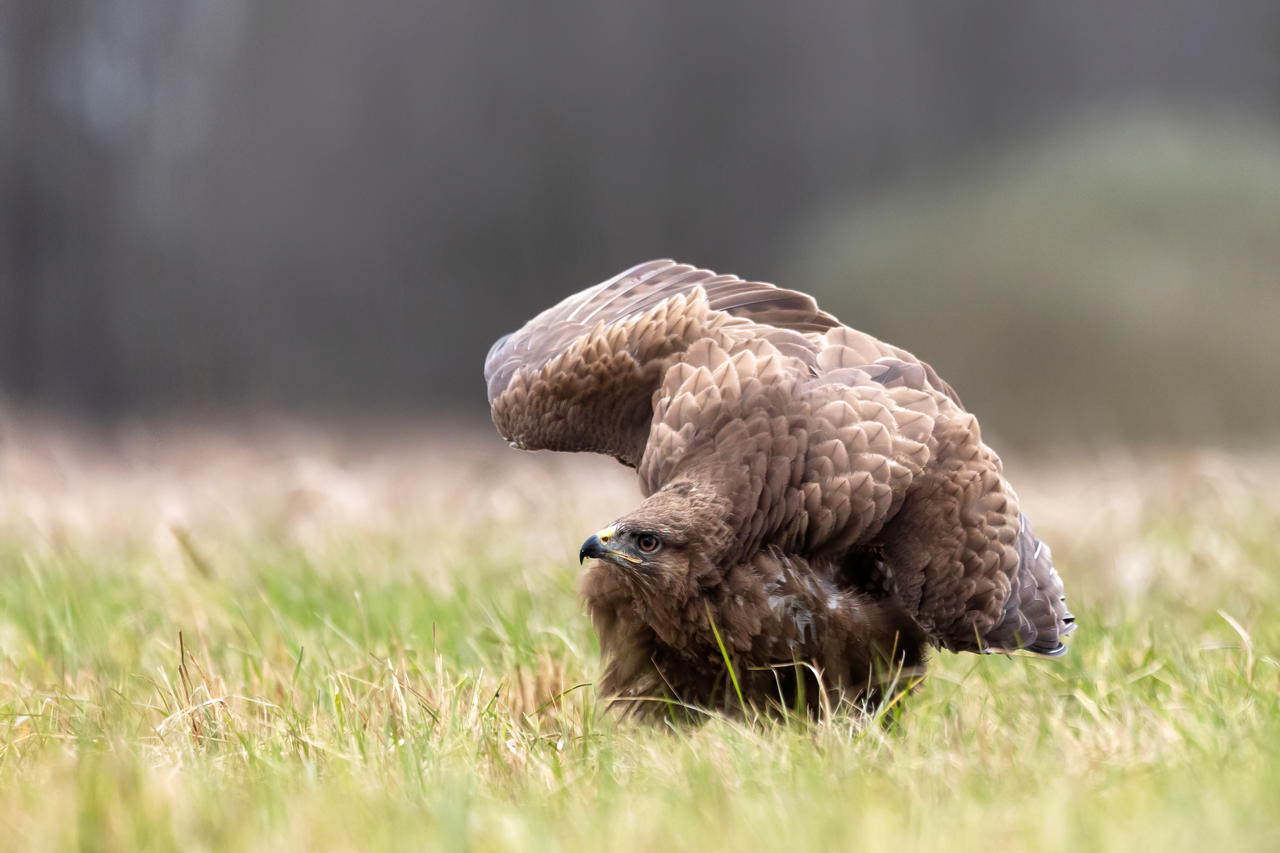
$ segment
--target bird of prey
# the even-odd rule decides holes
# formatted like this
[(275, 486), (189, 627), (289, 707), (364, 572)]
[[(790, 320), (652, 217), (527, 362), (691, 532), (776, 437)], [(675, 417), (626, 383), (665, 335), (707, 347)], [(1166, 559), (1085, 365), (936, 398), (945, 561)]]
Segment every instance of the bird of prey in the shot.
[(974, 417), (932, 368), (909, 353), (840, 323), (806, 294), (666, 260), (642, 263), (562, 301), (492, 345), (484, 369), (493, 421), (515, 448), (602, 452), (637, 470), (644, 500), (585, 541), (578, 558), (592, 558), (581, 588), (607, 662), (600, 690), (630, 712), (663, 714), (688, 706), (734, 713), (753, 708), (817, 710), (833, 702), (889, 696), (923, 670), (929, 647), (983, 653), (1021, 650), (1054, 657), (1067, 651), (1061, 639), (1075, 627), (1047, 546), (1036, 538)]

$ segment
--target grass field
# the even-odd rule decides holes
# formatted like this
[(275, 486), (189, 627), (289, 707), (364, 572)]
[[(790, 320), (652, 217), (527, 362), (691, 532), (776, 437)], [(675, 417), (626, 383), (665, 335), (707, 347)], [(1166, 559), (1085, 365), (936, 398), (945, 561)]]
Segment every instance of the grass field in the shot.
[(578, 544), (636, 500), (629, 473), (605, 459), (516, 453), (483, 427), (310, 432), (291, 427), (123, 432), (104, 445), (68, 430), (9, 420), (0, 428), (0, 847), (119, 849), (629, 849), (1158, 850), (1278, 850), (1280, 839), (1280, 455), (1202, 451), (1009, 460), (1009, 471), (1041, 536), (1051, 543), (1081, 628), (1063, 660), (941, 655), (895, 726), (867, 725), (841, 713), (819, 723), (710, 721), (697, 729), (652, 729), (614, 720), (596, 700), (597, 646), (576, 595)]

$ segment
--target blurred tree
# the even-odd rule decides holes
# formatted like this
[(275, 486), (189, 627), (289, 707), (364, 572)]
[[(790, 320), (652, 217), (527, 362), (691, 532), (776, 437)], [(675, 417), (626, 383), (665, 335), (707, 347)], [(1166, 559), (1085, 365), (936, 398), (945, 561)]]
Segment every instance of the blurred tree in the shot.
[(1191, 441), (1280, 431), (1280, 395), (1269, 392), (1280, 364), (1280, 339), (1271, 330), (1280, 312), (1280, 139), (1274, 127), (1131, 119), (1101, 123), (1001, 152), (955, 175), (894, 192), (831, 218), (797, 246), (791, 281), (802, 281), (836, 314), (931, 361), (983, 419), (984, 429), (1027, 446), (1121, 435), (1148, 441)]
[(96, 276), (109, 262), (115, 245), (101, 225), (111, 204), (112, 184), (116, 177), (109, 155), (66, 102), (71, 83), (66, 77), (77, 69), (88, 3), (70, 1), (57, 3), (17, 4), (6, 11), (6, 39), (12, 111), (6, 156), (5, 226), (8, 288), (12, 302), (6, 311), (8, 340), (5, 375), (21, 396), (46, 395), (56, 400), (102, 410), (118, 399), (112, 364), (114, 353), (104, 319), (108, 307), (110, 279)]

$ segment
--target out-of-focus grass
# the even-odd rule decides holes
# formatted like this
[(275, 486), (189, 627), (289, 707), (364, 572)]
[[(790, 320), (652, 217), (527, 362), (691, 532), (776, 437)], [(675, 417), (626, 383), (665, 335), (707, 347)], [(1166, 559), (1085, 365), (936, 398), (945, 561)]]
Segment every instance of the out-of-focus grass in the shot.
[(29, 424), (10, 424), (0, 449), (0, 817), (9, 847), (175, 848), (718, 849), (809, 846), (903, 850), (1276, 849), (1280, 842), (1280, 543), (1280, 457), (1197, 452), (1159, 458), (1095, 457), (1056, 467), (1015, 465), (1011, 472), (1043, 538), (1051, 542), (1081, 626), (1064, 660), (941, 655), (897, 727), (864, 726), (844, 715), (814, 724), (711, 721), (698, 729), (657, 729), (616, 722), (596, 703), (597, 647), (575, 593), (578, 542), (636, 500), (628, 472), (601, 458), (521, 454), (468, 432), (307, 433), (291, 429), (139, 432), (100, 446)]

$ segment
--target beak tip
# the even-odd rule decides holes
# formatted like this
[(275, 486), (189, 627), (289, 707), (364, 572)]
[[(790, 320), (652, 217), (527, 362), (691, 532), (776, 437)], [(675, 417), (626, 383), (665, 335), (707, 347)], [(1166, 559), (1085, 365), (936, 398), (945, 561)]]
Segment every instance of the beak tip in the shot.
[(603, 544), (598, 535), (594, 534), (583, 543), (579, 553), (579, 559), (580, 565), (585, 562), (586, 557), (600, 557), (604, 555), (605, 551)]

